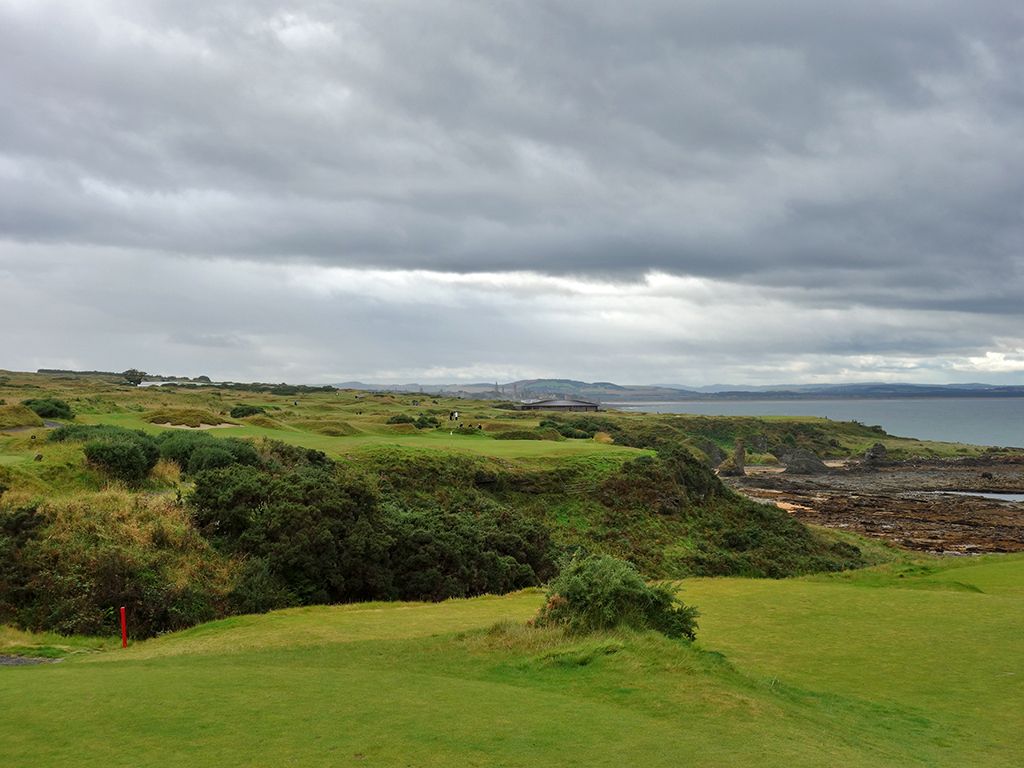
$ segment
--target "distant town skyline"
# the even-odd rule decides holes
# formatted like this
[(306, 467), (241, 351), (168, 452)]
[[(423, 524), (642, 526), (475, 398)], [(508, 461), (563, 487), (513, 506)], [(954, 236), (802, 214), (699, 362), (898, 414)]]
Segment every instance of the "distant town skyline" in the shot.
[(1012, 0), (828, 4), (807, 0), (668, 3), (557, 3), (353, 2), (312, 4), (8, 0), (0, 7), (0, 274), (0, 368), (138, 368), (240, 381), (447, 383), (551, 378), (690, 385), (883, 381), (1024, 383), (1024, 97), (1024, 9)]

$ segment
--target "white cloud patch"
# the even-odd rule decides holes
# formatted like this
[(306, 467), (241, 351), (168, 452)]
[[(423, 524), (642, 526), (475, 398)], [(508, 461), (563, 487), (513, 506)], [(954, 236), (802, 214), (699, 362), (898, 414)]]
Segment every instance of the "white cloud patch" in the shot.
[(470, 381), (549, 376), (690, 384), (885, 379), (932, 381), (978, 372), (1006, 373), (1020, 370), (1020, 352), (990, 353), (990, 345), (1011, 343), (988, 336), (986, 317), (918, 309), (881, 313), (864, 305), (803, 302), (803, 294), (718, 280), (653, 273), (631, 282), (525, 273), (459, 273), (357, 269), (216, 259), (152, 260), (141, 254), (115, 250), (75, 250), (8, 243), (0, 248), (0, 273), (7, 297), (0, 310), (0, 339), (8, 368), (81, 366), (120, 369), (132, 366), (167, 372), (199, 373), (236, 380), (343, 381)]

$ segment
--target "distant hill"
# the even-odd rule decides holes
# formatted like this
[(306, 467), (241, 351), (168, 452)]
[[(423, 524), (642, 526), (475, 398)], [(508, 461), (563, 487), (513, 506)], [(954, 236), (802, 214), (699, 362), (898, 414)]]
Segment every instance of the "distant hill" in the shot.
[(897, 383), (881, 383), (745, 386), (715, 385), (703, 387), (689, 387), (670, 385), (622, 385), (609, 382), (587, 382), (570, 379), (527, 379), (504, 383), (488, 383), (425, 385), (415, 384), (369, 384), (357, 381), (342, 382), (333, 386), (349, 389), (455, 395), (477, 399), (531, 400), (552, 397), (569, 397), (609, 403), (623, 402), (755, 400), (792, 400), (874, 398), (1024, 397), (1024, 385), (990, 385), (979, 383), (928, 385)]

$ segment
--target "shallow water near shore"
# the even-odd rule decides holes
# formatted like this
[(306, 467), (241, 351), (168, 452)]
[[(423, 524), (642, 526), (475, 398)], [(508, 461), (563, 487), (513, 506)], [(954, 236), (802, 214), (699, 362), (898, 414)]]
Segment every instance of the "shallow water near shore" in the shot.
[(805, 400), (779, 401), (768, 400), (748, 401), (705, 401), (662, 403), (609, 403), (607, 407), (625, 411), (730, 416), (817, 416), (839, 421), (856, 421), (869, 425), (880, 425), (890, 434), (921, 439), (1009, 447), (1024, 447), (1024, 398), (982, 398)]
[(931, 491), (928, 493), (959, 496), (970, 496), (983, 498), (993, 500), (1009, 502), (1024, 502), (1024, 493), (977, 492), (971, 491)]

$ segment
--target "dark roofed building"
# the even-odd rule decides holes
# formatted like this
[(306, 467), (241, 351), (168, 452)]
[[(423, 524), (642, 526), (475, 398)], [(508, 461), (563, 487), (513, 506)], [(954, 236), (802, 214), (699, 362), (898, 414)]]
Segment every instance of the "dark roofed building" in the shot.
[(573, 399), (545, 399), (536, 401), (524, 403), (519, 406), (519, 410), (542, 410), (565, 411), (598, 411), (599, 405), (593, 402)]

